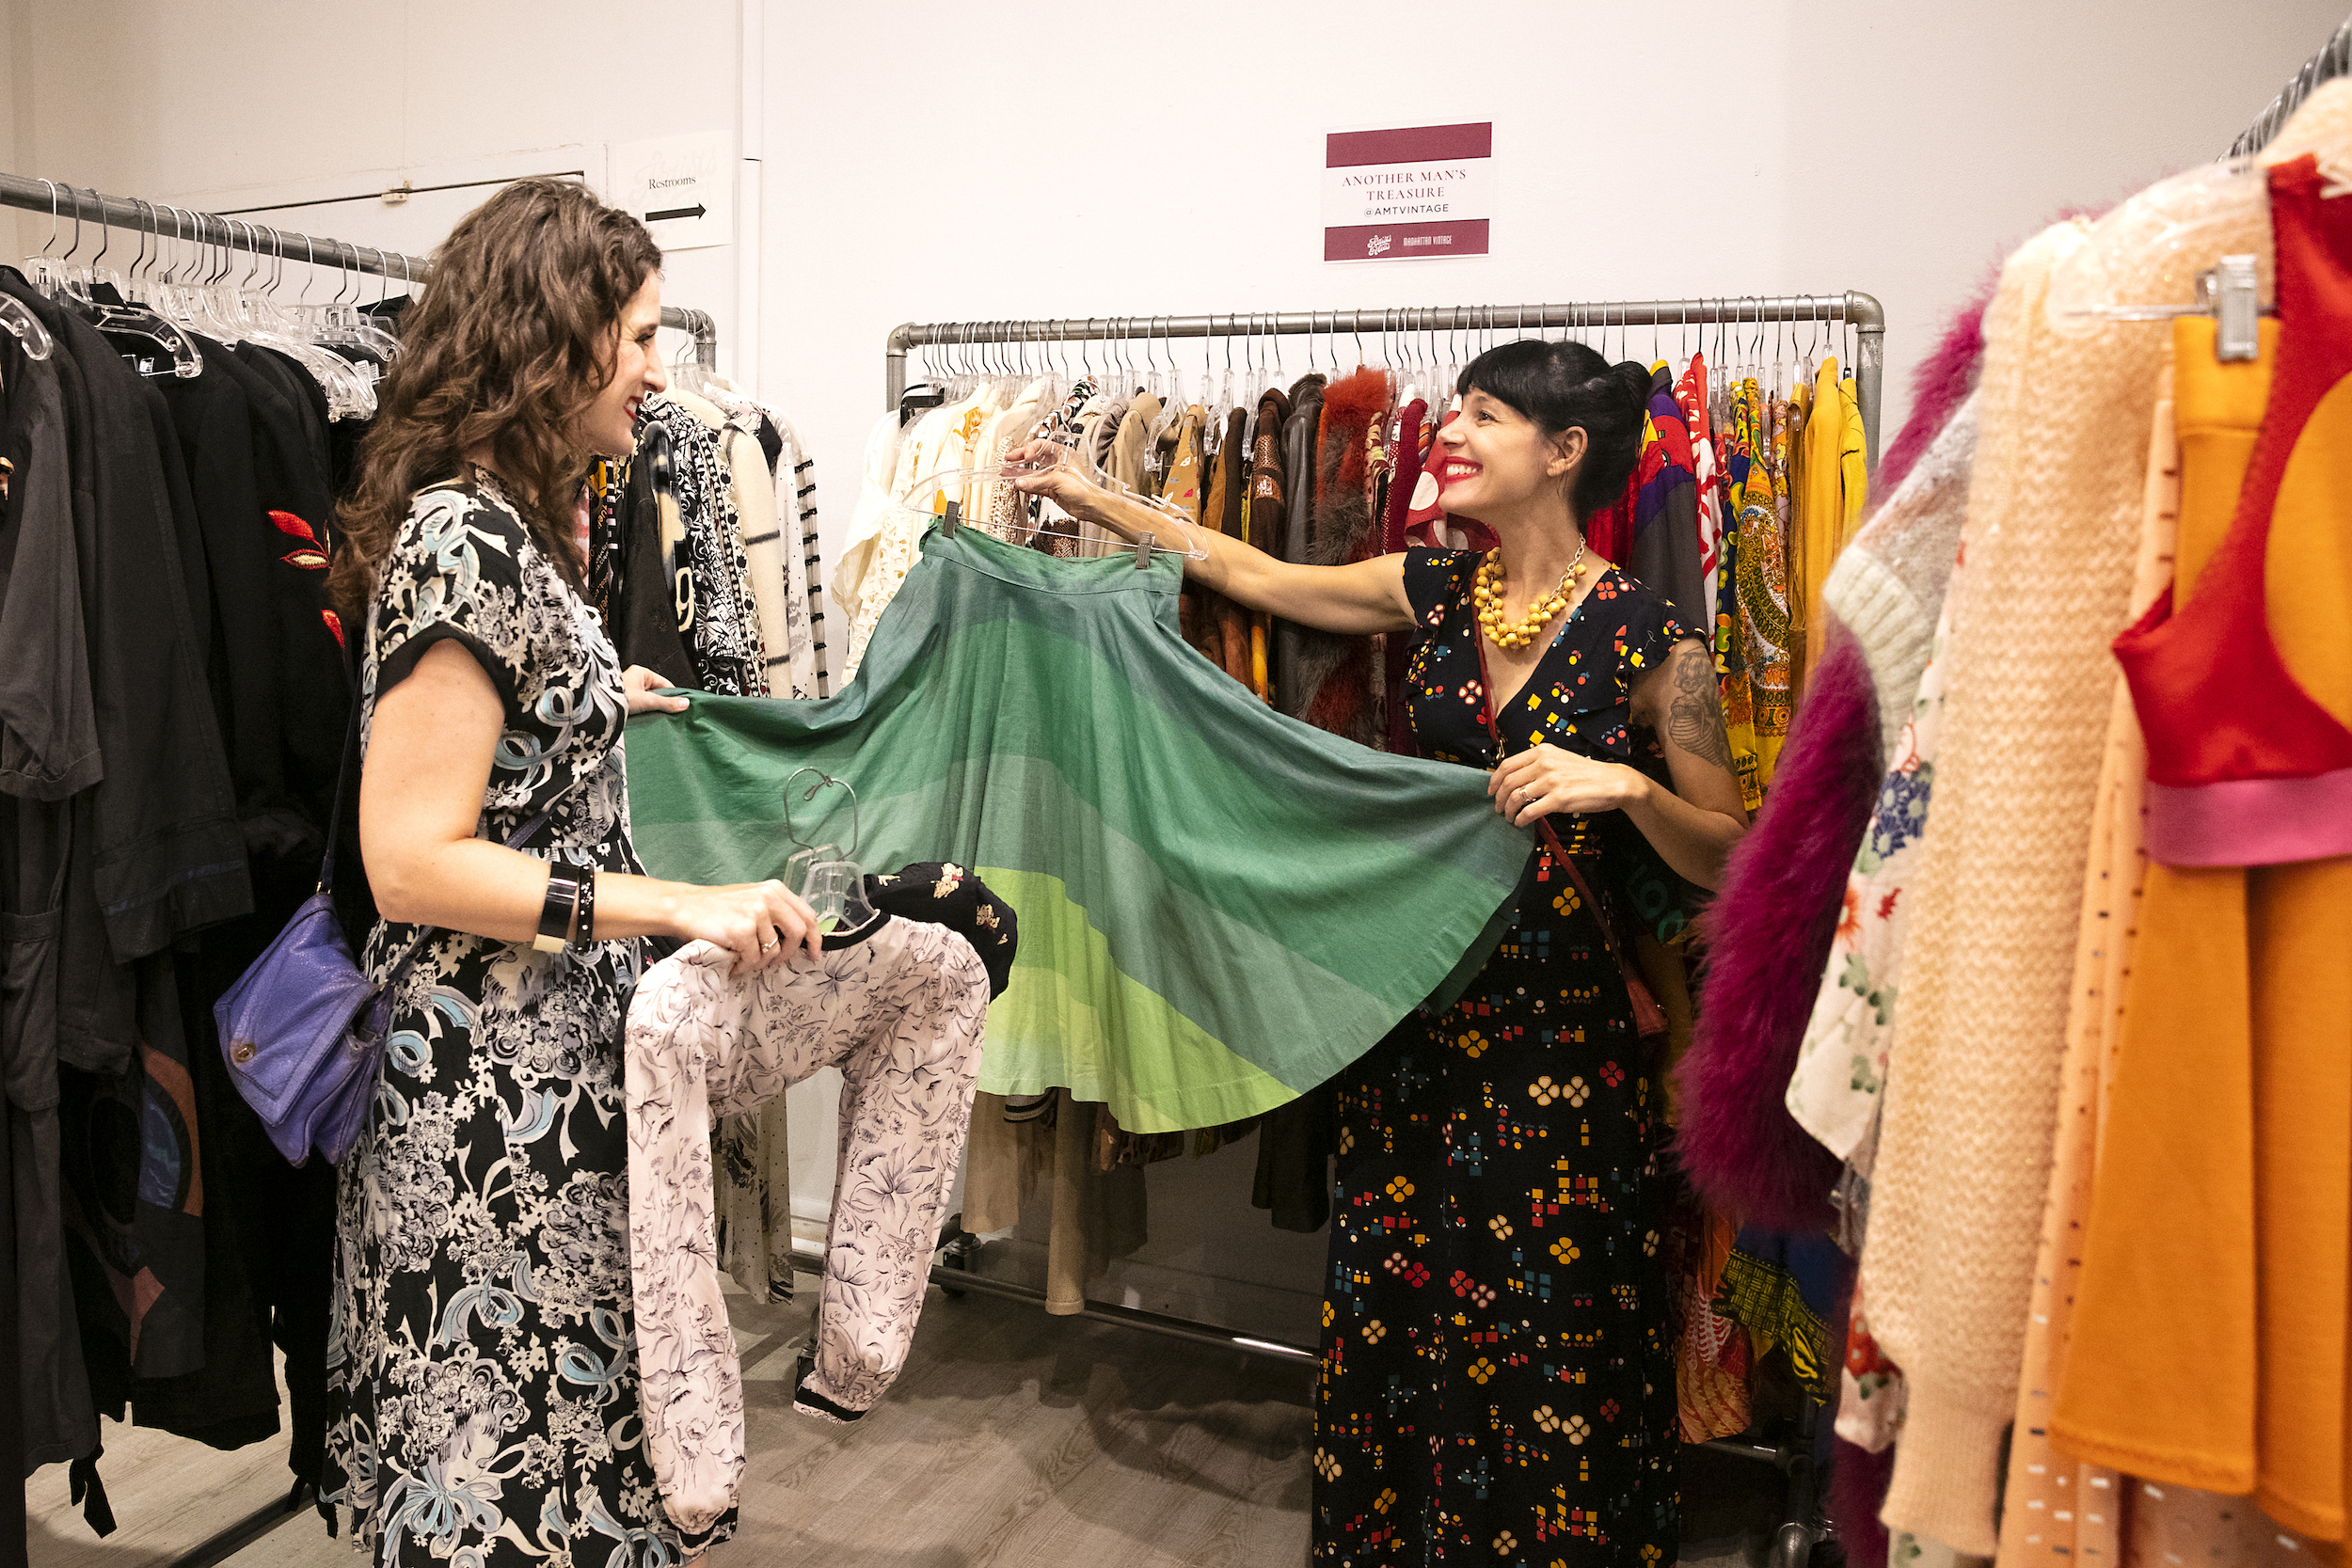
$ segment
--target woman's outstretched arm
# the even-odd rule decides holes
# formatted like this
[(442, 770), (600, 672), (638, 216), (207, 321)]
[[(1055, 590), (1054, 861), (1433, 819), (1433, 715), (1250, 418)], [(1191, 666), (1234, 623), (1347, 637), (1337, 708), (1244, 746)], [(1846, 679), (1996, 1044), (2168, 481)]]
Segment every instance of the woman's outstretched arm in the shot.
[(1149, 532), (1161, 543), (1205, 550), (1205, 559), (1186, 561), (1186, 575), (1195, 584), (1219, 592), (1242, 606), (1327, 632), (1356, 635), (1408, 629), (1414, 619), (1403, 584), (1403, 555), (1388, 555), (1339, 567), (1286, 563), (1238, 539), (1190, 525), (1131, 497), (1107, 491), (1060, 463), (1064, 449), (1040, 441), (1009, 452), (1007, 463), (1049, 462), (1057, 465), (1016, 481), (1023, 493), (1051, 499), (1073, 516), (1095, 523), (1132, 542)]

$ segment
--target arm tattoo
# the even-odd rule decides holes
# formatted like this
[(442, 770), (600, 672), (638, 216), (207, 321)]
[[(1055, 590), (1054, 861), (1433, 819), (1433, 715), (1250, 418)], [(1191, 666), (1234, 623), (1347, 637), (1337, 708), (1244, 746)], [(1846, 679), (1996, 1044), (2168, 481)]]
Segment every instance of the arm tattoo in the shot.
[(1665, 725), (1666, 738), (1694, 758), (1731, 771), (1734, 767), (1713, 661), (1703, 646), (1693, 640), (1679, 644), (1673, 657), (1673, 692)]

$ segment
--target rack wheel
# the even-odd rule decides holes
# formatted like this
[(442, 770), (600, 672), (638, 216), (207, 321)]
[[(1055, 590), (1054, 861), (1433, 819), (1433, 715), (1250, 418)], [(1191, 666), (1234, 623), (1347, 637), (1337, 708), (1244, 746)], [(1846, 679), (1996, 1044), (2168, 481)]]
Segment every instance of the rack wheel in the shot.
[[(977, 1241), (961, 1227), (960, 1212), (944, 1223), (938, 1253), (941, 1266), (961, 1272), (972, 1272)], [(967, 1292), (942, 1283), (942, 1294), (951, 1300), (961, 1299)]]
[(1811, 1531), (1802, 1525), (1791, 1522), (1781, 1526), (1774, 1541), (1770, 1560), (1774, 1568), (1808, 1568), (1813, 1544)]

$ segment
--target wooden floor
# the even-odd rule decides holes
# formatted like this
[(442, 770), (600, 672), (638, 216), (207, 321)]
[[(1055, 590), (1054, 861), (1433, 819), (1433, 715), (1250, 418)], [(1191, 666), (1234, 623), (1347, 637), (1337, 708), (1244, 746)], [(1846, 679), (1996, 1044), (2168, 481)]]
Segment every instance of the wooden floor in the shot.
[[(1299, 1568), (1306, 1560), (1310, 1449), (1309, 1369), (1079, 1320), (1050, 1318), (1033, 1306), (987, 1296), (929, 1297), (909, 1367), (882, 1406), (853, 1427), (836, 1427), (790, 1413), (791, 1376), (814, 1287), (798, 1306), (761, 1307), (737, 1296), (732, 1303), (746, 1377), (750, 1454), (738, 1542), (710, 1558), (713, 1567), (819, 1561), (829, 1568)], [(120, 1529), (100, 1543), (66, 1501), (65, 1467), (50, 1466), (27, 1484), (33, 1568), (158, 1568), (284, 1491), (283, 1440), (224, 1455), (167, 1435), (108, 1426), (103, 1466)], [(1692, 1523), (1723, 1538), (1687, 1543), (1683, 1561), (1704, 1568), (1753, 1561), (1771, 1508), (1769, 1471), (1696, 1460), (1683, 1484), (1706, 1497)], [(350, 1547), (309, 1514), (291, 1518), (228, 1560), (236, 1568), (351, 1568)]]

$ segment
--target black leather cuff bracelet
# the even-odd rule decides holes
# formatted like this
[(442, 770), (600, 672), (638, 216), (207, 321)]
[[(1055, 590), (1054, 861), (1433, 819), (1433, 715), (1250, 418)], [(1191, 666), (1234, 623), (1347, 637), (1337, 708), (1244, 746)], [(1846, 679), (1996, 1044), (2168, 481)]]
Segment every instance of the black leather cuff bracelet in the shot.
[(555, 953), (564, 949), (579, 909), (580, 886), (578, 879), (550, 871), (538, 929), (532, 944), (539, 952)]

